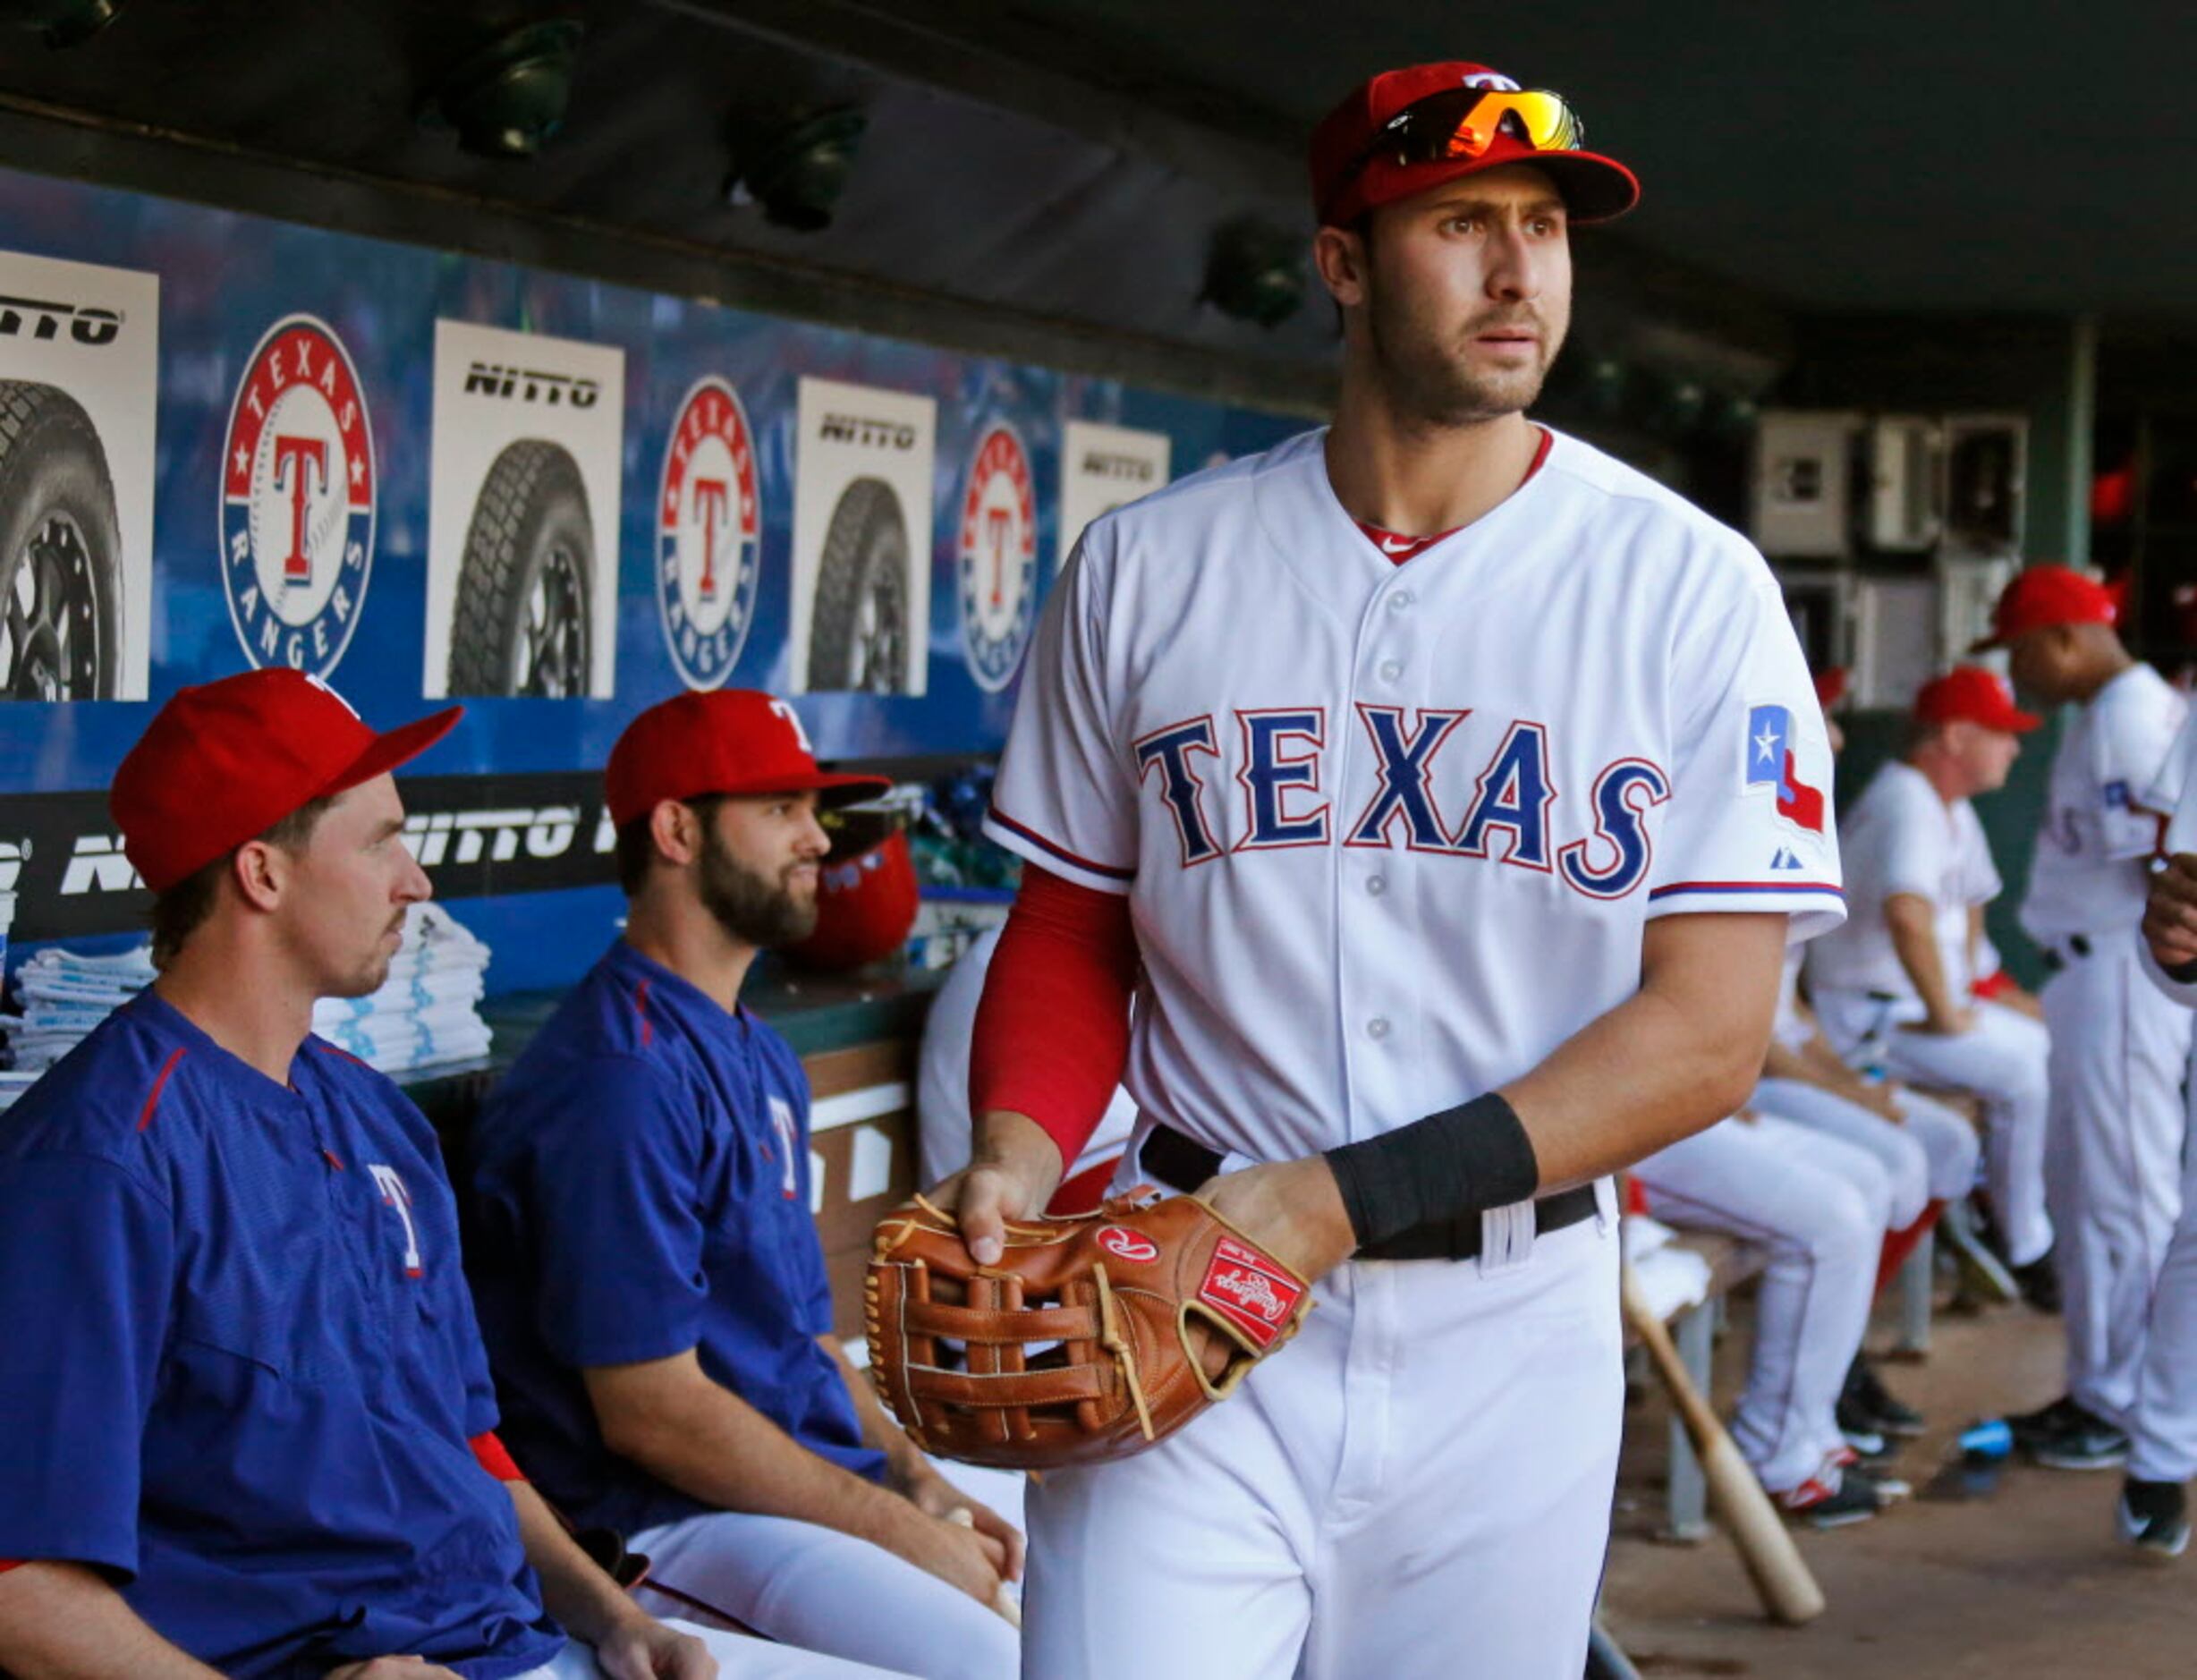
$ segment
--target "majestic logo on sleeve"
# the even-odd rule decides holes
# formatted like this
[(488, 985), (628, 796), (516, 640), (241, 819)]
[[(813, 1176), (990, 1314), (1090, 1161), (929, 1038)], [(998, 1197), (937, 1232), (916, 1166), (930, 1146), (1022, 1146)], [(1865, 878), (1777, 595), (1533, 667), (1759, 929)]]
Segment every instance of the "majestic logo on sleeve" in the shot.
[(1745, 784), (1749, 789), (1767, 785), (1776, 789), (1776, 811), (1780, 818), (1812, 834), (1824, 833), (1826, 811), (1822, 790), (1801, 780), (1796, 754), (1793, 713), (1781, 705), (1753, 706), (1749, 716)]
[(1036, 605), (1037, 519), (1032, 475), (1028, 454), (1015, 428), (1001, 421), (984, 433), (970, 465), (960, 521), (958, 575), (960, 615), (971, 675), (981, 689), (994, 692), (1005, 687), (1018, 667), (1034, 624)]
[(255, 349), (234, 394), (224, 452), (221, 505), (222, 577), (233, 624), (248, 658), (256, 666), (285, 665), (318, 676), (331, 673), (342, 658), (363, 607), (373, 556), (376, 474), (369, 417), (354, 366), (333, 329), (315, 318), (296, 314), (275, 323)]
[(657, 590), (661, 623), (674, 663), (689, 688), (707, 690), (722, 685), (737, 660), (750, 630), (759, 590), (759, 501), (752, 433), (739, 396), (725, 379), (708, 376), (690, 388), (667, 439), (657, 516)]

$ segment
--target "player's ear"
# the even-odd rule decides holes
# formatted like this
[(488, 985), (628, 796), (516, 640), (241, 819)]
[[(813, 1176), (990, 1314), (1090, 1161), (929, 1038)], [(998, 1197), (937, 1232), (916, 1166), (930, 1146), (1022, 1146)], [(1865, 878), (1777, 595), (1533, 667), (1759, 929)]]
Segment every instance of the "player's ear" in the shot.
[(702, 842), (702, 818), (691, 806), (676, 799), (660, 799), (649, 814), (649, 830), (656, 853), (670, 862), (683, 866), (693, 862), (700, 856)]
[(1365, 301), (1368, 246), (1361, 222), (1360, 229), (1323, 226), (1317, 233), (1313, 246), (1314, 262), (1322, 281), (1337, 305), (1346, 308), (1361, 305)]
[(229, 880), (245, 903), (256, 909), (271, 912), (276, 908), (292, 878), (293, 860), (280, 847), (258, 838), (243, 843), (230, 858)]

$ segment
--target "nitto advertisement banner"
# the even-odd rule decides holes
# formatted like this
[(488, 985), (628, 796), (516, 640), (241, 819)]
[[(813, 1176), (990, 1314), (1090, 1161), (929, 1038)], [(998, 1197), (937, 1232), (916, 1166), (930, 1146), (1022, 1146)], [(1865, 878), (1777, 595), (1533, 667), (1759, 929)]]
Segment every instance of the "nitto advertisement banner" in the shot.
[[(404, 786), (423, 802), (448, 777), (472, 804), (435, 807), (415, 841), (446, 854), (429, 872), (499, 944), (494, 988), (555, 983), (590, 953), (522, 910), (525, 894), (602, 880), (590, 792), (618, 734), (638, 711), (687, 687), (749, 686), (790, 694), (821, 758), (868, 761), (995, 753), (1004, 741), (1033, 627), (1074, 532), (1098, 509), (1164, 483), (1169, 463), (1204, 465), (1270, 445), (1302, 422), (1052, 370), (175, 200), (0, 170), (0, 848), (19, 885), (13, 942), (135, 928), (140, 899), (104, 819), (104, 788), (158, 705), (182, 686), (278, 662), (322, 676), (378, 727), (462, 697), (467, 715)], [(582, 898), (610, 926), (615, 891), (594, 887)]]

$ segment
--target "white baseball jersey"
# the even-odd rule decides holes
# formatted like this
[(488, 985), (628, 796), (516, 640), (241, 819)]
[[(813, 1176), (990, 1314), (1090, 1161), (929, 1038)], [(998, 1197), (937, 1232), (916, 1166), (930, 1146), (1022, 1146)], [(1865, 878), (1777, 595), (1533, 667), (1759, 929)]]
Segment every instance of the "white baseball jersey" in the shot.
[(2049, 777), (2046, 819), (2038, 841), (2020, 919), (2026, 932), (2047, 946), (2071, 936), (2126, 929), (2141, 921), (2147, 886), (2147, 864), (2159, 840), (2159, 819), (2142, 800), (2167, 759), (2187, 708), (2184, 701), (2150, 666), (2137, 662), (2110, 681), (2073, 718), (2056, 751)]
[(1973, 980), (1968, 946), (1970, 910), (1998, 896), (2002, 886), (1980, 822), (1967, 799), (1945, 802), (1921, 771), (1899, 759), (1883, 764), (1840, 825), (1849, 916), (1843, 925), (1809, 948), (1806, 970), (1820, 1009), (1832, 1002), (1829, 993), (1891, 993), (1906, 1014), (1920, 1011), (1920, 999), (1896, 951), (1884, 914), (1887, 900), (1898, 894), (1918, 895), (1933, 905), (1937, 940), (1949, 993), (1955, 1000), (1965, 997)]
[(1498, 1087), (1637, 990), (1644, 923), (1665, 913), (1788, 912), (1797, 938), (1836, 924), (1842, 912), (1828, 739), (1775, 580), (1751, 546), (1656, 483), (1577, 440), (1557, 436), (1541, 470), (1497, 508), (1399, 566), (1377, 553), (1334, 497), (1317, 431), (1183, 481), (1091, 525), (1049, 602), (997, 785), (988, 833), (1022, 857), (1086, 886), (1129, 895), (1145, 968), (1125, 1084), (1139, 1107), (1213, 1147), (1261, 1160), (1295, 1158), (1395, 1127)]

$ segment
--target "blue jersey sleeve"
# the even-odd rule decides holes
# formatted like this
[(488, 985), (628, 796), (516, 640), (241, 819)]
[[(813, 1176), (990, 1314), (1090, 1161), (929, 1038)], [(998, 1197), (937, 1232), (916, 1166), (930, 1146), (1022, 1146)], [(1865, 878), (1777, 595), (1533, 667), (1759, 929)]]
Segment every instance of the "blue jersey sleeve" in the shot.
[(703, 1260), (705, 1230), (695, 1201), (701, 1124), (694, 1099), (663, 1070), (637, 1057), (603, 1056), (574, 1064), (532, 1128), (535, 1139), (530, 1192), (537, 1222), (539, 1274), (535, 1291), (539, 1332), (556, 1357), (579, 1368), (670, 1357), (696, 1346), (700, 1340), (708, 1292)]
[(133, 1577), (137, 1568), (142, 1436), (168, 1331), (175, 1263), (174, 1222), (169, 1209), (152, 1191), (115, 1163), (87, 1156), (54, 1154), (0, 1161), (0, 1558), (78, 1561)]

